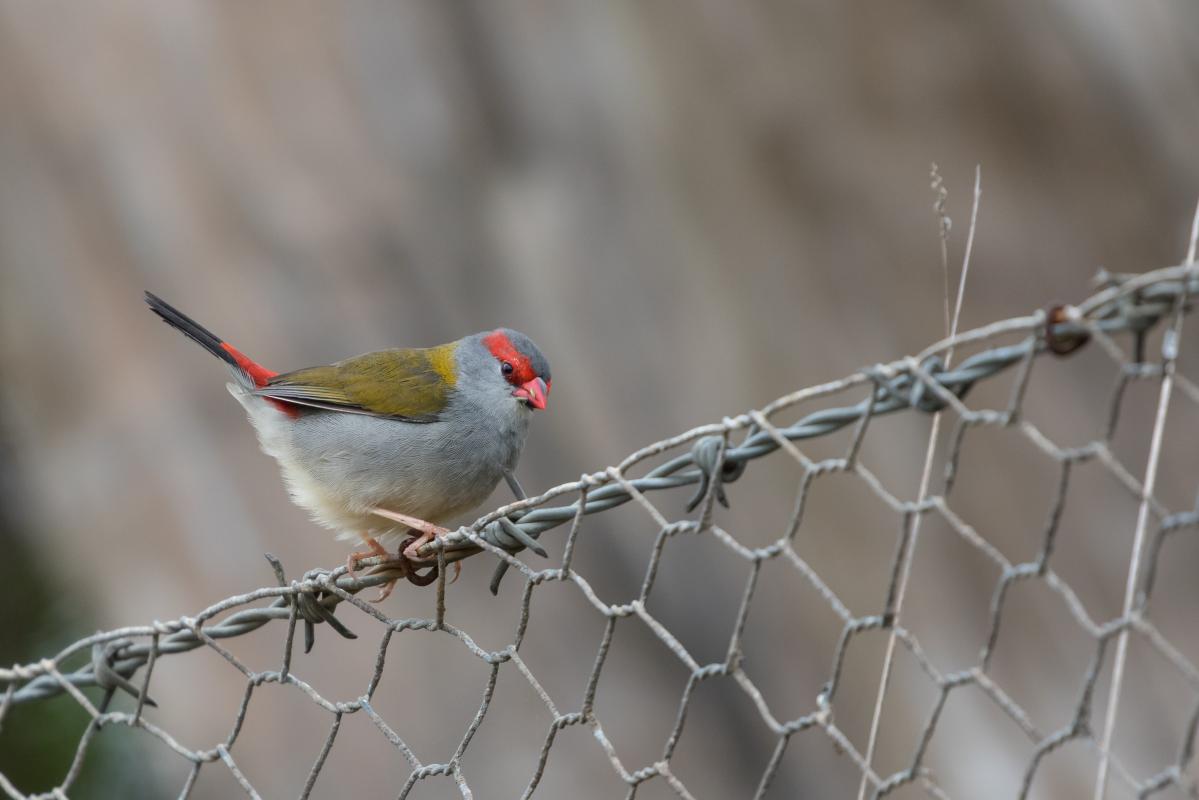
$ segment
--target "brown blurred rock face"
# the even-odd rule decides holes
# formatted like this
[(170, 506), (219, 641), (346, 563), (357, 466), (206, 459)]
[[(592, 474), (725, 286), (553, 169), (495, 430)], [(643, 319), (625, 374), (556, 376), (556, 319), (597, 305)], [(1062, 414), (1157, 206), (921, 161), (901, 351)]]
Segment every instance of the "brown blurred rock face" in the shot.
[[(942, 275), (927, 170), (937, 160), (949, 186), (956, 253), (963, 242), (974, 164), (982, 163), (984, 192), (963, 328), (1083, 296), (1096, 266), (1133, 271), (1180, 262), (1199, 175), (1199, 7), (1183, 0), (1147, 5), (1086, 1), (899, 4), (503, 2), (0, 4), (0, 410), (10, 442), (22, 531), (92, 605), (88, 628), (171, 618), (272, 580), (260, 553), (277, 552), (292, 572), (340, 562), (346, 552), (287, 502), (273, 463), (260, 454), (216, 362), (158, 323), (140, 304), (141, 288), (156, 291), (273, 369), (298, 368), (393, 344), (426, 345), (505, 323), (541, 341), (554, 364), (554, 406), (537, 421), (520, 473), (533, 492), (615, 461), (639, 445), (916, 349), (942, 335)], [(206, 680), (239, 695), (239, 675), (210, 661), (161, 670), (164, 727), (194, 730), (198, 747), (229, 722), (232, 710), (182, 688)], [(639, 575), (652, 534), (596, 525), (594, 536), (611, 536), (579, 569)], [(747, 795), (769, 749), (712, 769), (709, 797)], [(506, 713), (536, 721), (529, 754), (488, 764), (519, 793), (545, 730), (539, 707), (514, 702)], [(657, 655), (646, 655), (635, 682), (672, 710), (682, 684)], [(842, 786), (805, 761), (779, 773), (778, 797)], [(1110, 387), (1109, 372), (1049, 383), (1066, 411)], [(700, 752), (719, 753), (757, 722), (736, 700)], [(877, 456), (898, 469), (919, 462), (923, 430), (914, 425)], [(740, 503), (790, 505), (794, 486), (781, 476), (742, 491)], [(327, 723), (284, 701), (254, 735)], [(405, 641), (411, 675), (437, 675), (448, 652)], [(490, 564), (478, 559), (453, 589), (466, 605), (482, 600)], [(814, 527), (860, 526), (866, 512), (832, 501)], [(245, 748), (242, 765), (251, 776), (281, 769), (278, 757)], [(1129, 545), (1116, 536), (1091, 556), (1116, 573)], [(361, 691), (331, 656), (310, 677)], [(388, 613), (422, 613), (430, 598), (402, 589)], [(395, 790), (394, 775), (355, 775), (363, 795)], [(1009, 471), (1007, 490), (1017, 497), (1035, 490), (1036, 477)], [(795, 654), (797, 671), (821, 674), (824, 654)], [(607, 763), (593, 757), (579, 774), (611, 782)], [(273, 659), (278, 643), (265, 635), (246, 652)], [(328, 787), (354, 770), (349, 758), (329, 765)], [(595, 649), (563, 657), (584, 676)], [(414, 701), (428, 729), (440, 730), (441, 716)], [(294, 759), (303, 775), (323, 737)], [(629, 750), (634, 766), (658, 757), (656, 749)], [(804, 621), (805, 609), (762, 611)], [(836, 569), (852, 576), (853, 553)], [(1078, 796), (1066, 781), (1054, 796)]]

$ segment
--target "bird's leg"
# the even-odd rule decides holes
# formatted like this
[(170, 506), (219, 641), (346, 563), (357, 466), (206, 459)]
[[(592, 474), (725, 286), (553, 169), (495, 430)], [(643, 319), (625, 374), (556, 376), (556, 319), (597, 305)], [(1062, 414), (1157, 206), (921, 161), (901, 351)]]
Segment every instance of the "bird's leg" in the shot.
[(371, 513), (402, 524), (421, 534), (405, 546), (401, 552), (404, 557), (411, 560), (420, 560), (418, 551), (421, 546), (441, 535), (448, 533), (447, 529), (411, 516), (381, 508), (372, 508)]
[[(402, 524), (421, 534), (410, 540), (402, 547), (400, 554), (403, 558), (412, 561), (420, 560), (419, 550), (421, 546), (434, 539), (449, 532), (448, 529), (408, 515), (380, 508), (375, 508), (370, 511), (377, 515)], [(454, 561), (455, 574), (452, 580), (456, 581), (461, 571), (461, 562)]]
[[(434, 565), (424, 574), (419, 573), (415, 567), (402, 556), (400, 557), (408, 567), (410, 571), (407, 577), (410, 582), (418, 586), (427, 586), (438, 578), (439, 571), (438, 565)], [(461, 570), (461, 565), (460, 561), (454, 561), (454, 576), (451, 580), (451, 584), (459, 577)], [(419, 537), (413, 536), (403, 542), (400, 549), (402, 551), (410, 544), (417, 541)]]

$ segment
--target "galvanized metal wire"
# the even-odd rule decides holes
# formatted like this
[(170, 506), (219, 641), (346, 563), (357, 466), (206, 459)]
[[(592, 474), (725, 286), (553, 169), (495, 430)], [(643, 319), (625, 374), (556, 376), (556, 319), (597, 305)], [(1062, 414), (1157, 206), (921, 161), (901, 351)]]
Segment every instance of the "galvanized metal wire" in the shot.
[[(377, 559), (378, 573), (353, 577), (344, 568), (313, 570), (290, 582), (273, 558), (278, 584), (226, 599), (193, 616), (97, 633), (39, 661), (0, 670), (0, 725), (13, 705), (68, 694), (90, 717), (74, 760), (53, 791), (29, 796), (0, 772), (0, 787), (10, 798), (67, 796), (97, 731), (114, 725), (140, 728), (192, 766), (179, 796), (188, 797), (201, 770), (219, 761), (251, 798), (260, 796), (233, 757), (257, 688), (270, 682), (289, 686), (328, 713), (328, 734), (300, 795), (310, 797), (346, 715), (363, 713), (410, 767), (401, 799), (421, 780), (449, 778), (464, 798), (475, 796), (464, 772), (473, 737), (489, 712), (501, 669), (519, 672), (548, 709), (552, 719), (523, 796), (536, 793), (557, 735), (568, 726), (586, 725), (632, 797), (647, 781), (662, 781), (679, 797), (701, 796), (675, 775), (671, 763), (696, 687), (707, 680), (730, 680), (747, 696), (776, 742), (753, 796), (764, 796), (793, 737), (809, 731), (828, 737), (864, 777), (874, 798), (914, 783), (930, 797), (949, 797), (924, 761), (948, 697), (964, 687), (975, 687), (1018, 727), (1034, 748), (1018, 790), (1027, 797), (1042, 762), (1066, 742), (1079, 741), (1096, 750), (1113, 779), (1141, 798), (1174, 790), (1199, 798), (1192, 770), (1199, 713), (1199, 668), (1155, 624), (1148, 612), (1162, 555), (1181, 533), (1199, 530), (1199, 509), (1169, 509), (1116, 457), (1110, 444), (1127, 384), (1155, 380), (1183, 401), (1199, 406), (1199, 387), (1175, 369), (1191, 297), (1199, 292), (1199, 266), (1189, 264), (1136, 275), (1100, 275), (1100, 291), (1076, 306), (1058, 306), (953, 336), (907, 358), (866, 368), (843, 379), (794, 392), (763, 407), (644, 447), (618, 464), (501, 508), (421, 548), (421, 565), (437, 568), (435, 617), (396, 619), (356, 597), (362, 589), (404, 576)], [(998, 570), (985, 643), (974, 666), (951, 672), (937, 666), (914, 634), (896, 621), (896, 589), (916, 518), (937, 517)], [(817, 593), (842, 624), (825, 685), (804, 714), (782, 718), (742, 667), (742, 637), (763, 564), (777, 560)], [(450, 636), (489, 667), (477, 711), (454, 750), (435, 762), (424, 761), (372, 704), (395, 633), (422, 629)], [(1057, 465), (1059, 481), (1036, 559), (1015, 564), (955, 511), (950, 501), (965, 441), (980, 427), (999, 427), (1025, 439)], [(812, 484), (832, 472), (854, 476), (902, 520), (884, 603), (868, 613), (855, 613), (793, 546)], [(1067, 725), (1047, 731), (990, 674), (1010, 589), (1024, 581), (1038, 581), (1059, 597), (1094, 649)], [(1120, 617), (1097, 620), (1052, 565), (1056, 535), (1072, 471), (1087, 461), (1102, 465), (1143, 509), (1133, 559), (1146, 565), (1130, 569), (1130, 600)], [(904, 768), (880, 775), (835, 721), (848, 651), (856, 636), (888, 628), (937, 692), (937, 700)], [(1194, 713), (1167, 768), (1140, 776), (1110, 750), (1110, 727), (1092, 719), (1093, 697), (1106, 658), (1134, 636), (1160, 654), (1189, 688)], [(596, 689), (620, 619), (637, 617), (689, 672), (674, 725), (660, 752), (637, 766), (620, 759), (595, 708)], [(725, 656), (717, 662), (700, 663), (673, 632), (647, 610), (666, 541), (682, 534), (708, 534), (750, 566)], [(1034, 360), (1064, 358), (1081, 347), (1100, 347), (1121, 369), (1104, 434), (1082, 447), (1062, 448), (1020, 414)], [(572, 585), (605, 620), (604, 634), (583, 694), (576, 706), (560, 709), (520, 655), (536, 588), (552, 582)], [(154, 676), (182, 652), (208, 647), (243, 675), (247, 687), (228, 736), (206, 749), (189, 749), (147, 717), (146, 706), (171, 701), (155, 694)], [(954, 425), (943, 489), (914, 501), (895, 496), (858, 456), (873, 419), (905, 411), (948, 414)], [(606, 604), (592, 588), (574, 554), (587, 518), (631, 501), (642, 507), (659, 531), (638, 596), (624, 603)], [(498, 651), (480, 648), (466, 628), (446, 620), (446, 574), (449, 563), (486, 551), (511, 570), (525, 580), (515, 637)], [(726, 502), (726, 487), (749, 469), (769, 469), (766, 456), (780, 451), (803, 469), (798, 500), (788, 526), (766, 547), (748, 547), (714, 521), (713, 504)], [(375, 665), (361, 695), (344, 701), (327, 697), (294, 673), (292, 655), (296, 628), (302, 626), (308, 648), (317, 625), (324, 623), (345, 638), (366, 624), (381, 632)], [(244, 635), (279, 619), (283, 648), (278, 669), (254, 671), (220, 644), (221, 640)], [(1013, 375), (1011, 395), (1005, 408), (971, 408), (963, 401), (972, 386), (1001, 374)], [(557, 564), (543, 569), (517, 556), (548, 532), (565, 525), (565, 548)], [(851, 427), (849, 446), (842, 457), (815, 461), (796, 443)], [(688, 517), (670, 520), (650, 499), (655, 493), (695, 486)], [(791, 409), (845, 395), (865, 394), (857, 402), (820, 408), (787, 425), (779, 421)], [(1146, 335), (1163, 321), (1170, 322), (1160, 358), (1144, 358)], [(109, 701), (118, 690), (138, 698), (133, 712), (109, 711)], [(977, 350), (950, 370), (942, 359), (951, 348)], [(1115, 337), (1133, 336), (1132, 359)], [(82, 654), (89, 660), (72, 671), (63, 667)], [(665, 458), (638, 476), (639, 468)]]

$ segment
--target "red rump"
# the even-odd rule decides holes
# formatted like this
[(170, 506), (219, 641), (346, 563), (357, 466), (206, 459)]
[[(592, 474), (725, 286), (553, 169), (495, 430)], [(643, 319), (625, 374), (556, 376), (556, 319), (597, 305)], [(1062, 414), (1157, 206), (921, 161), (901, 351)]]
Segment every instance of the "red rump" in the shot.
[(265, 386), (268, 380), (278, 374), (254, 362), (227, 342), (221, 342), (220, 347), (232, 356), (239, 367), (248, 374), (259, 388)]
[[(249, 375), (257, 387), (264, 387), (270, 379), (279, 373), (269, 370), (253, 361), (227, 342), (221, 342), (220, 347), (232, 356), (239, 367)], [(274, 398), (266, 398), (269, 402), (281, 411), (292, 417), (299, 417), (299, 409), (293, 404)]]
[(509, 383), (519, 386), (537, 377), (528, 358), (517, 349), (506, 334), (501, 330), (496, 330), (484, 337), (483, 341), (493, 355), (501, 361), (510, 363), (513, 367), (513, 372), (507, 379)]

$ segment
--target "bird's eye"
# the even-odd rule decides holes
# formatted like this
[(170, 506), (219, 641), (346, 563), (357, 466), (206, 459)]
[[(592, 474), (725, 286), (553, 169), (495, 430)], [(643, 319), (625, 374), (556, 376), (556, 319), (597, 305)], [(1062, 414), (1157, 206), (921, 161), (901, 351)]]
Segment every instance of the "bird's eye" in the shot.
[(513, 365), (506, 361), (501, 364), (501, 371), (504, 376), (509, 376), (513, 373), (514, 369)]

